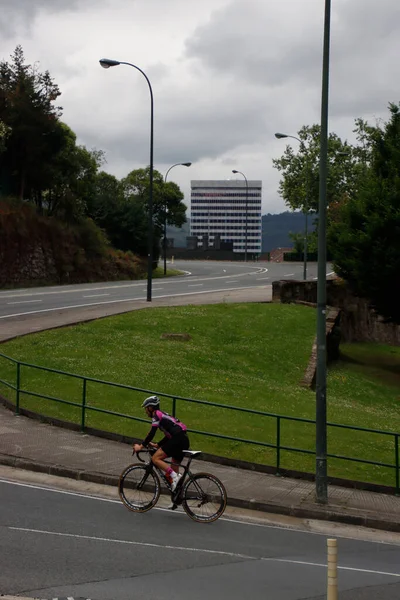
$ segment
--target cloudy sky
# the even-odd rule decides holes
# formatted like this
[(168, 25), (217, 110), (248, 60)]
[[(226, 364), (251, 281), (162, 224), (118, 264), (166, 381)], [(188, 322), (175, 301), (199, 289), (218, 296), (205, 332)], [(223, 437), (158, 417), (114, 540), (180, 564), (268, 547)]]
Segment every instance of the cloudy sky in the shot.
[[(0, 58), (7, 60), (17, 44), (22, 44), (28, 63), (39, 62), (41, 70), (49, 70), (62, 92), (63, 119), (76, 133), (80, 143), (106, 151), (106, 170), (120, 177), (149, 163), (150, 102), (148, 84), (138, 71), (125, 65), (106, 70), (99, 68), (99, 58), (106, 57), (133, 63), (145, 71), (152, 84), (154, 99), (154, 165), (163, 175), (173, 163), (193, 161), (192, 168), (177, 167), (168, 175), (185, 191), (185, 202), (190, 207), (190, 179), (232, 179), (232, 169), (243, 171), (248, 179), (261, 179), (263, 183), (263, 213), (276, 213), (287, 209), (277, 193), (279, 177), (270, 160), (283, 152), (285, 143), (274, 138), (276, 130), (295, 135), (302, 125), (320, 122), (322, 47), (324, 0), (0, 0)], [(330, 93), (330, 130), (353, 143), (354, 118), (361, 117), (371, 120), (386, 119), (388, 101), (399, 102), (400, 0), (332, 0), (331, 72)]]

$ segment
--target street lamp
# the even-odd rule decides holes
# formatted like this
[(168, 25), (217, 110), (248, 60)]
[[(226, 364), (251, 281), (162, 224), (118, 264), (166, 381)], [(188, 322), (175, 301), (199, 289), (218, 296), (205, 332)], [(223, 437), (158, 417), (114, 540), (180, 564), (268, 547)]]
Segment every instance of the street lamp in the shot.
[[(164, 203), (164, 236), (163, 243), (164, 265), (164, 276), (165, 276), (167, 272), (166, 265), (166, 250), (167, 246), (166, 241), (167, 217), (167, 209), (166, 200)], [(164, 178), (164, 182), (166, 185), (167, 181), (167, 178), (169, 171), (173, 168), (177, 166), (181, 166), (190, 167), (192, 163), (191, 162), (188, 162), (184, 163), (177, 163), (173, 165), (168, 169)]]
[(147, 289), (147, 301), (151, 302), (152, 298), (152, 279), (153, 257), (153, 230), (154, 226), (153, 221), (153, 155), (154, 123), (154, 112), (153, 91), (149, 79), (142, 69), (131, 63), (104, 58), (99, 61), (101, 66), (106, 69), (114, 66), (123, 65), (128, 65), (139, 71), (145, 78), (149, 88), (151, 105), (150, 124), (150, 155), (149, 178), (149, 189), (148, 212), (149, 217), (148, 226), (148, 266)]
[(232, 173), (236, 174), (240, 174), (244, 177), (246, 185), (246, 193), (245, 214), (245, 262), (247, 262), (247, 247), (248, 225), (248, 181), (245, 175), (240, 171), (236, 170), (232, 170)]
[(277, 139), (290, 138), (297, 140), (300, 144), (300, 146), (304, 149), (306, 156), (306, 166), (307, 170), (306, 179), (306, 189), (304, 206), (305, 222), (304, 250), (304, 259), (303, 276), (303, 280), (307, 280), (307, 262), (308, 240), (308, 201), (309, 187), (308, 183), (309, 173), (309, 162), (308, 155), (306, 151), (305, 146), (302, 140), (295, 136), (287, 134), (281, 133), (275, 133), (275, 136)]
[(330, 45), (331, 0), (325, 0), (324, 31), (322, 77), (321, 110), (320, 164), (319, 169), (318, 250), (317, 310), (317, 362), (316, 385), (316, 501), (322, 503), (327, 503), (328, 497), (327, 472), (327, 415), (326, 392), (327, 367), (326, 332), (326, 232), (327, 186), (328, 136), (329, 73)]

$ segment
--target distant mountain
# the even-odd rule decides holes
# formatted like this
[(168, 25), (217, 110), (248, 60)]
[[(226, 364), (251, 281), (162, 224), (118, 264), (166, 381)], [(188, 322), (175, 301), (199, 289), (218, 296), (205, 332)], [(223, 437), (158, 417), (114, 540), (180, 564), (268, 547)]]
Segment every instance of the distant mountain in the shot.
[[(268, 214), (262, 216), (262, 252), (268, 252), (276, 248), (292, 247), (293, 243), (289, 236), (289, 233), (305, 232), (305, 215), (301, 212), (291, 212), (287, 211), (279, 214)], [(308, 231), (310, 232), (315, 229), (314, 221), (317, 215), (313, 214), (308, 216)]]
[[(305, 218), (303, 213), (287, 211), (279, 214), (267, 214), (262, 216), (262, 252), (267, 252), (280, 247), (291, 247), (293, 244), (288, 233), (304, 232)], [(177, 248), (186, 248), (186, 237), (190, 235), (190, 218), (189, 218), (182, 228), (171, 227), (167, 226), (167, 237), (174, 240), (174, 246)], [(317, 215), (313, 214), (308, 216), (308, 228), (310, 233), (315, 229), (314, 222)]]

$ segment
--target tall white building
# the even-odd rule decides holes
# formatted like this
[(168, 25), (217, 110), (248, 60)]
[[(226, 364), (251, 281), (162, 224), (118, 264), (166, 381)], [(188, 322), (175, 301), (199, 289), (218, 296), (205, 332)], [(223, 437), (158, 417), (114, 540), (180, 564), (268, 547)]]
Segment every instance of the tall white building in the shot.
[(261, 219), (262, 185), (261, 180), (248, 180), (248, 188), (245, 180), (191, 180), (191, 211), (190, 232), (191, 236), (197, 236), (201, 245), (213, 245), (216, 236), (223, 242), (233, 242), (233, 252), (244, 254), (247, 246), (247, 253), (251, 255), (261, 253)]

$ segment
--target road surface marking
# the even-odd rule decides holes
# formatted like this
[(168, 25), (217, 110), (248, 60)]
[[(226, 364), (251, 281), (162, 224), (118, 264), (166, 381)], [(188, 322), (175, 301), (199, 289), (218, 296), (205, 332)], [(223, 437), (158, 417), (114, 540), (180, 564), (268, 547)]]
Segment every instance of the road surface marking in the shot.
[[(80, 308), (103, 305), (114, 303), (119, 303), (139, 301), (143, 301), (144, 305), (148, 307), (149, 305), (143, 297), (136, 298), (118, 299), (105, 301), (81, 304), (77, 305), (65, 306), (37, 310), (0, 316), (0, 319), (3, 319), (27, 315), (62, 310)], [(246, 286), (235, 288), (227, 288), (212, 290), (207, 290), (195, 292), (176, 293), (161, 295), (154, 299), (159, 299), (170, 298), (210, 293), (231, 292), (237, 290), (242, 290), (268, 287), (266, 286), (256, 286)]]
[(267, 277), (262, 277), (264, 278), (257, 278), (257, 281), (265, 280), (269, 280), (271, 278)]
[[(8, 526), (9, 530), (17, 531), (25, 533), (32, 533), (37, 534), (71, 538), (78, 540), (82, 539), (110, 543), (138, 546), (150, 547), (154, 548), (188, 552), (194, 552), (217, 555), (221, 555), (248, 560), (271, 562), (275, 562), (305, 566), (318, 567), (326, 569), (327, 563), (319, 563), (281, 558), (255, 556), (239, 553), (225, 551), (183, 546), (179, 546), (135, 541), (85, 535), (28, 528)], [(397, 573), (352, 567), (342, 566), (337, 566), (338, 570), (342, 570), (388, 576), (400, 578), (400, 573)]]
[[(147, 285), (147, 282), (138, 281), (134, 283), (96, 287), (86, 288), (80, 289), (79, 287), (75, 287), (72, 289), (63, 289), (62, 285), (58, 290), (54, 291), (27, 292), (23, 293), (11, 294), (0, 292), (0, 300), (4, 298), (21, 298), (29, 296), (39, 296), (72, 293), (79, 293), (97, 291), (102, 291), (111, 289), (116, 290), (129, 287), (139, 287)], [(219, 279), (227, 279), (233, 275), (206, 277), (202, 275), (198, 275), (196, 276), (191, 276), (198, 281), (209, 281)], [(235, 274), (234, 276), (241, 277), (266, 273), (269, 269), (257, 267), (251, 267), (258, 270), (252, 272), (240, 273)], [(167, 280), (163, 280), (163, 284), (168, 283), (176, 283), (175, 278), (170, 278)]]
[(8, 295), (0, 292), (0, 300), (3, 298), (20, 298), (32, 296), (41, 296), (62, 294), (71, 293), (79, 293), (97, 291), (107, 290), (112, 289), (117, 290), (122, 288), (133, 287), (138, 287), (145, 286), (147, 283), (139, 282), (135, 283), (116, 285), (97, 287), (85, 288), (81, 289), (77, 287), (73, 289), (63, 289), (62, 285), (58, 290), (54, 291), (27, 292), (27, 293), (8, 294)]
[[(76, 492), (55, 488), (48, 487), (31, 483), (26, 483), (0, 478), (0, 483), (3, 483), (16, 486), (30, 488), (37, 490), (59, 494), (74, 496), (85, 499), (117, 504), (121, 506), (121, 501), (118, 499), (107, 498), (97, 495), (80, 492)], [(222, 516), (220, 520), (226, 522), (233, 523), (237, 525), (247, 526), (270, 529), (275, 529), (310, 535), (326, 537), (326, 532), (313, 531), (294, 528), (288, 525), (270, 524), (242, 520), (241, 518), (237, 518)], [(338, 536), (339, 539), (347, 539), (361, 541), (364, 543), (368, 543), (398, 547), (399, 543), (388, 541), (360, 538), (341, 532)], [(157, 506), (152, 510), (171, 513), (170, 509)], [(185, 516), (184, 512), (177, 511), (173, 514), (180, 516)]]
[(204, 285), (205, 284), (201, 284), (201, 283), (199, 284), (188, 284), (188, 287), (200, 287)]
[(90, 298), (99, 297), (108, 296), (111, 294), (106, 293), (104, 294), (96, 294), (88, 295), (84, 295), (83, 298)]
[(23, 301), (19, 301), (9, 302), (6, 304), (10, 305), (13, 305), (29, 303), (39, 303), (43, 301), (41, 300), (25, 300)]
[(258, 557), (252, 557), (247, 555), (219, 550), (215, 550), (181, 546), (177, 546), (129, 540), (125, 540), (77, 534), (42, 530), (9, 526), (8, 529), (25, 533), (30, 533), (63, 537), (67, 537), (75, 539), (80, 539), (119, 544), (149, 547), (163, 549), (174, 550), (178, 550), (204, 553), (209, 554), (223, 555), (238, 558), (258, 560)]
[(284, 274), (284, 277), (294, 276), (294, 273), (289, 273), (291, 274)]

